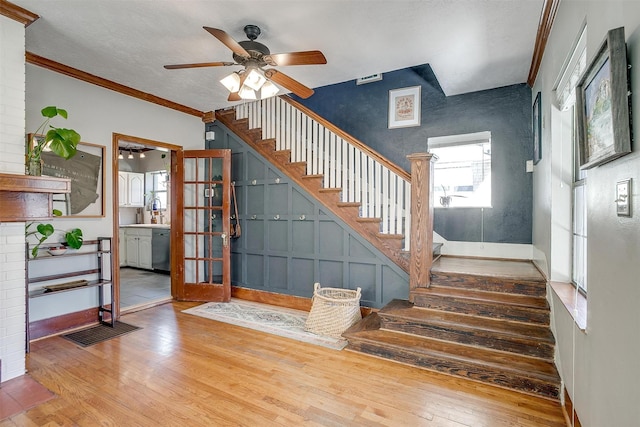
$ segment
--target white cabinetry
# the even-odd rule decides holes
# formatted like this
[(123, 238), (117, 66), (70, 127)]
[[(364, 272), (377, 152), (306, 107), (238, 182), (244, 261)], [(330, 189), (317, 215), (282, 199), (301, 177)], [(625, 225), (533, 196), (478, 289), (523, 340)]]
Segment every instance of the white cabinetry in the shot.
[(146, 269), (152, 269), (152, 246), (151, 242), (152, 238), (152, 230), (148, 228), (125, 228), (125, 239), (126, 265), (130, 267), (134, 267)]
[(122, 207), (144, 207), (144, 174), (142, 173), (120, 171), (118, 172), (119, 192), (119, 205)]

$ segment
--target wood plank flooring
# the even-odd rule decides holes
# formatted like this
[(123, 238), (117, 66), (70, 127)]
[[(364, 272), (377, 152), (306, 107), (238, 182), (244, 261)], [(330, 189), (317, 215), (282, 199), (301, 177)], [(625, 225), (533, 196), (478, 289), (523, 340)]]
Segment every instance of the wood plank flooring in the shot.
[(126, 315), (120, 320), (144, 328), (129, 334), (85, 349), (59, 337), (53, 337), (34, 342), (27, 357), (27, 365), (31, 376), (57, 395), (54, 399), (0, 422), (0, 427), (17, 426), (90, 426), (101, 425), (124, 426), (292, 426), (309, 425), (340, 426), (428, 426), (449, 427), (480, 426), (565, 426), (560, 403), (423, 370), (358, 353), (332, 350), (181, 313), (196, 303), (171, 303)]

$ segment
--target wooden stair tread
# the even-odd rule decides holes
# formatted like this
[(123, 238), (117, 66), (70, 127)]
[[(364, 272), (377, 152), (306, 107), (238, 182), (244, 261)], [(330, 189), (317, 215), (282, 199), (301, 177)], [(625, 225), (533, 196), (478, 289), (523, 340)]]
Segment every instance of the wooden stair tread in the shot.
[(498, 292), (460, 288), (440, 286), (433, 284), (430, 288), (416, 290), (415, 292), (422, 294), (427, 297), (431, 295), (445, 296), (457, 298), (462, 298), (493, 303), (508, 304), (516, 306), (543, 309), (549, 309), (547, 299), (541, 296), (536, 296), (516, 294), (504, 292)]
[(355, 220), (362, 223), (378, 223), (382, 222), (382, 219), (381, 218), (373, 217), (359, 217)]
[(547, 326), (549, 322), (549, 310), (527, 307), (515, 306), (497, 302), (482, 301), (458, 297), (452, 297), (433, 295), (415, 294), (414, 301), (416, 305), (423, 307), (491, 318), (507, 319), (512, 321), (529, 322)]
[[(505, 352), (432, 339), (425, 337), (418, 337), (408, 334), (382, 329), (363, 329), (357, 332), (348, 331), (343, 334), (350, 342), (353, 340), (368, 341), (387, 348), (393, 348), (399, 351), (416, 355), (428, 355), (449, 360), (453, 360), (466, 365), (471, 369), (478, 369), (487, 368), (507, 372), (521, 376), (555, 383), (560, 381), (558, 373), (553, 363), (548, 361), (511, 354)], [(368, 316), (378, 316), (375, 312)]]
[(317, 190), (322, 193), (338, 193), (342, 192), (342, 188), (324, 188)]
[(404, 235), (400, 234), (386, 234), (380, 233), (379, 236), (380, 238), (385, 239), (396, 240), (400, 240), (404, 239)]
[(482, 317), (418, 307), (405, 300), (393, 300), (378, 312), (380, 317), (396, 317), (412, 321), (418, 323), (426, 323), (444, 325), (453, 325), (470, 329), (476, 329), (516, 337), (521, 337), (553, 344), (555, 340), (549, 328), (541, 325), (517, 322), (513, 322), (506, 320)]
[(361, 202), (339, 202), (336, 204), (340, 207), (359, 207), (361, 206)]
[(479, 290), (484, 291), (509, 293), (542, 297), (546, 297), (547, 290), (545, 281), (531, 280), (525, 275), (520, 278), (513, 276), (500, 277), (494, 273), (488, 275), (477, 272), (471, 275), (468, 271), (464, 272), (444, 272), (436, 267), (450, 256), (444, 255), (433, 263), (434, 267), (431, 271), (431, 284), (432, 286)]

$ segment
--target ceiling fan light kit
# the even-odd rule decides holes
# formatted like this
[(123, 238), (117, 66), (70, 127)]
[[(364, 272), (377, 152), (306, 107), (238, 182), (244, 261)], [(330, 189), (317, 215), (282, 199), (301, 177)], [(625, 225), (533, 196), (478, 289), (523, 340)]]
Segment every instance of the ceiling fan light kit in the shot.
[(244, 84), (252, 89), (256, 91), (261, 89), (262, 85), (266, 82), (266, 78), (259, 72), (254, 68), (249, 71), (249, 72), (245, 80)]
[(232, 73), (221, 80), (220, 81), (221, 84), (231, 92), (238, 92), (240, 88), (240, 77), (238, 73), (239, 72), (234, 72)]
[(272, 68), (263, 69), (267, 66), (284, 66), (326, 64), (326, 58), (319, 50), (294, 52), (278, 54), (271, 54), (268, 48), (255, 40), (261, 33), (260, 28), (254, 25), (246, 25), (243, 30), (249, 40), (237, 42), (223, 30), (209, 27), (202, 27), (232, 51), (235, 63), (227, 62), (215, 62), (188, 64), (165, 65), (164, 68), (169, 69), (196, 68), (238, 65), (244, 66), (244, 70), (234, 72), (219, 81), (230, 91), (228, 101), (235, 101), (245, 99), (263, 99), (277, 94), (279, 89), (274, 82), (302, 98), (307, 98), (315, 92), (296, 80)]
[(261, 99), (267, 98), (273, 96), (274, 96), (279, 92), (279, 88), (276, 85), (269, 81), (266, 81), (264, 85), (262, 86), (261, 91)]
[(256, 91), (250, 87), (245, 85), (243, 85), (238, 93), (241, 99), (250, 100), (256, 100), (257, 98)]

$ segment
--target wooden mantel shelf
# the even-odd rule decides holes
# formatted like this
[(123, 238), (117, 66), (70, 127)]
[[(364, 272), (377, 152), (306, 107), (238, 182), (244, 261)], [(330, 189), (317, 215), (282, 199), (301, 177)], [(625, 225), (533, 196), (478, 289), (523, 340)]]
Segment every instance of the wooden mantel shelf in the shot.
[(49, 218), (52, 216), (53, 207), (52, 200), (54, 194), (70, 193), (70, 179), (41, 176), (34, 176), (0, 173), (0, 222), (20, 222), (29, 220)]

